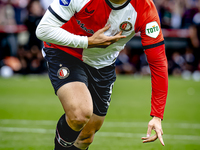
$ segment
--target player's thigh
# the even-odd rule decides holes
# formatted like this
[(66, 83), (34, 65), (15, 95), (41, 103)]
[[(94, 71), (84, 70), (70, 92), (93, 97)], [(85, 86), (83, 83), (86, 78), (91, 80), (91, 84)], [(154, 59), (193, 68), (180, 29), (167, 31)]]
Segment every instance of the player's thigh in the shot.
[(78, 137), (75, 143), (76, 146), (79, 147), (85, 148), (93, 142), (94, 136), (96, 132), (100, 129), (104, 121), (105, 117), (106, 116), (100, 116), (93, 114), (89, 121), (85, 126)]
[(77, 121), (83, 119), (88, 118), (92, 115), (93, 109), (92, 99), (90, 95), (90, 93), (87, 86), (88, 84), (88, 78), (84, 68), (84, 63), (80, 60), (71, 55), (68, 54), (63, 51), (55, 49), (45, 48), (44, 50), (45, 56), (46, 61), (47, 59), (48, 65), (48, 71), (51, 82), (54, 88), (55, 92), (58, 96), (61, 102), (64, 109), (65, 113), (69, 120), (67, 120), (67, 121), (76, 119)]
[(93, 105), (91, 96), (89, 91), (85, 83), (81, 82), (70, 82), (65, 84), (58, 89), (57, 94), (59, 98), (64, 109), (65, 113), (69, 120), (70, 119), (74, 120), (72, 119), (80, 120), (90, 118), (93, 112)]

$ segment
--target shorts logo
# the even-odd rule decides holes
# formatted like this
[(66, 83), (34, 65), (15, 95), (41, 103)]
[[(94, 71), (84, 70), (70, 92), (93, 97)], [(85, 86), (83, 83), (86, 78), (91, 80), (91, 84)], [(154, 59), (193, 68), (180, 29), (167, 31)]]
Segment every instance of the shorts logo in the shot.
[(57, 73), (57, 75), (60, 79), (64, 79), (68, 77), (70, 73), (69, 69), (67, 67), (63, 67), (59, 69)]
[(132, 24), (130, 22), (126, 21), (122, 22), (120, 25), (120, 29), (123, 31), (130, 31), (132, 28)]
[(154, 22), (151, 22), (147, 24), (146, 23), (146, 27), (145, 31), (146, 35), (153, 38), (157, 38), (157, 36), (158, 36), (160, 32), (160, 28), (157, 22), (156, 21), (152, 21)]
[(70, 4), (71, 0), (59, 0), (60, 4), (60, 5), (67, 6)]

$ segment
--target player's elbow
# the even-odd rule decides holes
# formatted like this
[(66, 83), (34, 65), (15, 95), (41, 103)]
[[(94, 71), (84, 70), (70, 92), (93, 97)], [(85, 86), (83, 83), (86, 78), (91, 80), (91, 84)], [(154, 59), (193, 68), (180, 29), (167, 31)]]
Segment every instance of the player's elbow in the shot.
[(39, 26), (36, 28), (36, 29), (35, 33), (38, 39), (41, 39), (42, 35), (41, 37), (41, 30)]
[(40, 25), (38, 25), (36, 29), (35, 33), (38, 39), (42, 40), (43, 42), (44, 40), (44, 30), (42, 26)]

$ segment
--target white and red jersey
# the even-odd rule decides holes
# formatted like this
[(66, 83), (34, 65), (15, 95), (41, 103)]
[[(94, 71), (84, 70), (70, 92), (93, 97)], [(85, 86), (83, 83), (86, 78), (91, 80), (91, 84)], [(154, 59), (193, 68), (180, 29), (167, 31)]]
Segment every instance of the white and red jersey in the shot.
[[(124, 48), (125, 44), (138, 32), (141, 32), (142, 43), (151, 69), (152, 77), (152, 108), (151, 115), (163, 118), (164, 109), (166, 101), (168, 84), (167, 83), (167, 63), (165, 53), (164, 41), (160, 25), (158, 14), (154, 4), (152, 0), (129, 0), (120, 6), (112, 3), (108, 0), (54, 0), (48, 9), (40, 23), (36, 32), (44, 42), (45, 47), (53, 48), (62, 50), (78, 58), (88, 65), (98, 69), (113, 64), (120, 51)], [(121, 39), (118, 41), (105, 48), (88, 48), (88, 42), (87, 37), (92, 36), (94, 32), (109, 24), (112, 26), (104, 33), (108, 36), (113, 36), (122, 31), (123, 31), (122, 35), (126, 35), (126, 38)]]
[[(67, 31), (76, 35), (87, 36), (92, 36), (93, 33), (102, 28), (109, 23), (112, 27), (104, 33), (109, 36), (113, 36), (122, 30), (123, 31), (122, 35), (126, 35), (128, 38), (122, 39), (106, 48), (74, 48), (67, 46), (63, 46), (56, 44), (50, 43), (51, 47), (60, 49), (82, 60), (86, 63), (98, 69), (112, 64), (115, 60), (119, 53), (123, 48), (126, 43), (134, 36), (136, 32), (140, 31), (141, 33), (143, 46), (145, 46), (160, 43), (158, 42), (163, 42), (163, 37), (159, 25), (159, 20), (156, 9), (152, 1), (148, 0), (132, 0), (131, 2), (129, 0), (121, 6), (115, 7), (107, 0), (54, 0), (48, 10), (58, 19), (64, 23), (61, 28)], [(45, 47), (50, 47), (46, 44), (45, 42)]]

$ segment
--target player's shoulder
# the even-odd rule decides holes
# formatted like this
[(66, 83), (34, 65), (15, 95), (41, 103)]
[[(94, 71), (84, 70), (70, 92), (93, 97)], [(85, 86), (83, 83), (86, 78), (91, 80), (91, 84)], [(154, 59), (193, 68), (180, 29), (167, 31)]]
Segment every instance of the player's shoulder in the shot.
[(130, 2), (132, 5), (136, 10), (137, 11), (145, 11), (149, 9), (151, 9), (155, 7), (153, 0), (131, 0)]
[(69, 8), (73, 9), (77, 10), (76, 11), (81, 9), (84, 5), (88, 3), (90, 0), (54, 0), (52, 4), (50, 5), (53, 7), (57, 7), (59, 9), (64, 9), (64, 10)]

